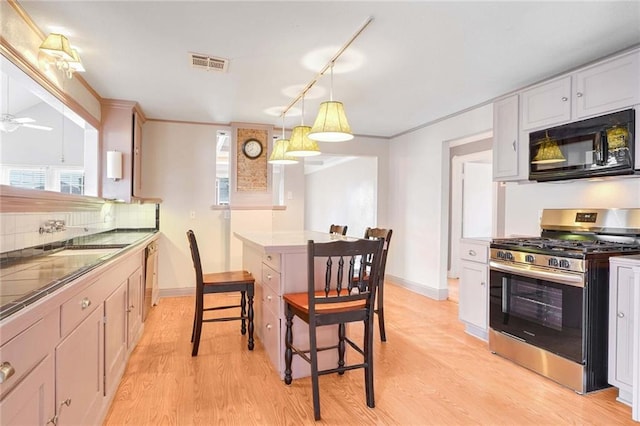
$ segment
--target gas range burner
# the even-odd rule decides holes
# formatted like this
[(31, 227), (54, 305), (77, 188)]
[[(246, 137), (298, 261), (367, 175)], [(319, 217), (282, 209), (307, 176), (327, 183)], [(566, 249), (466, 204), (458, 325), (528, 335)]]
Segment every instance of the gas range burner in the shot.
[(639, 244), (624, 242), (601, 240), (590, 240), (558, 239), (538, 237), (540, 238), (518, 238), (496, 239), (492, 240), (492, 247), (514, 250), (523, 249), (530, 249), (538, 251), (563, 252), (597, 253), (608, 252), (614, 252), (632, 250), (636, 251), (640, 249)]

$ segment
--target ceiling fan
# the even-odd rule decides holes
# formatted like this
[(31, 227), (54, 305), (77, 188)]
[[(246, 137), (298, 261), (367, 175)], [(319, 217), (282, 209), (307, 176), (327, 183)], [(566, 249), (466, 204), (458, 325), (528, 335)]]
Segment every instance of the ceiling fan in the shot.
[(36, 121), (34, 119), (27, 117), (16, 117), (10, 114), (2, 114), (0, 117), (0, 131), (8, 132), (12, 132), (16, 130), (21, 127), (25, 127), (37, 129), (42, 130), (51, 131), (52, 127), (33, 124)]

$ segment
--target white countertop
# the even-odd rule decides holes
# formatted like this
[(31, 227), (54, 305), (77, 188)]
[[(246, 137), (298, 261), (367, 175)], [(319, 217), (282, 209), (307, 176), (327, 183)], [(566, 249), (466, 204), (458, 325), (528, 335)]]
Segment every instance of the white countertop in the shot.
[(246, 244), (251, 245), (262, 250), (267, 253), (293, 253), (306, 252), (308, 240), (313, 240), (320, 243), (339, 240), (354, 241), (358, 239), (350, 237), (314, 231), (275, 231), (273, 232), (234, 232), (235, 236)]

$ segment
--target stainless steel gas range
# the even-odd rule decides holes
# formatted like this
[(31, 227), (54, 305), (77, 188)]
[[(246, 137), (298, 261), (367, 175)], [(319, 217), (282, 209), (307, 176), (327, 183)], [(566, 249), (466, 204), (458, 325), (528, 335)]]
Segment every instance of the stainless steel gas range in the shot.
[(558, 382), (580, 393), (589, 392), (607, 387), (608, 301), (609, 257), (614, 256), (640, 253), (640, 209), (549, 209), (543, 211), (541, 222), (541, 237), (496, 239), (490, 244), (490, 321), (489, 344), (492, 351)]

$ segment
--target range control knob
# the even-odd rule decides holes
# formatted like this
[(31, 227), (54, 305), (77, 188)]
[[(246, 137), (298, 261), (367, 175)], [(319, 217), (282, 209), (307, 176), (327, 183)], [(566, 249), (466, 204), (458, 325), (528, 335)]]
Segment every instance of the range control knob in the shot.
[(562, 268), (569, 268), (570, 266), (570, 261), (566, 259), (561, 259), (559, 263), (559, 266)]
[(549, 258), (548, 263), (549, 266), (554, 267), (558, 267), (559, 265), (559, 260), (556, 258)]
[(505, 257), (505, 252), (503, 251), (497, 251), (497, 258), (502, 259), (506, 258)]
[(510, 252), (506, 252), (505, 255), (505, 259), (509, 261), (513, 261), (514, 259), (514, 257), (512, 253)]
[(530, 254), (525, 256), (525, 262), (530, 263), (534, 263), (535, 261), (535, 257), (532, 255)]

